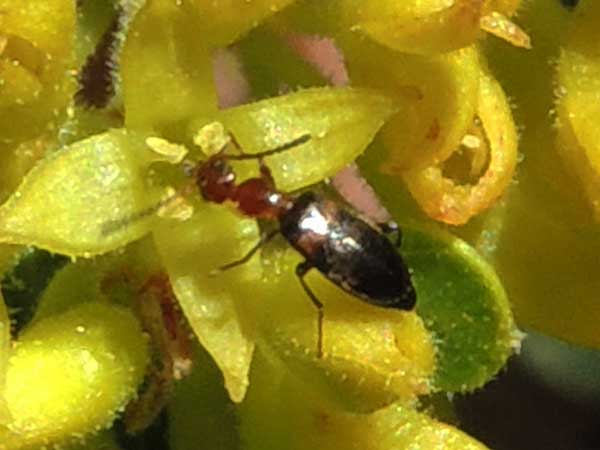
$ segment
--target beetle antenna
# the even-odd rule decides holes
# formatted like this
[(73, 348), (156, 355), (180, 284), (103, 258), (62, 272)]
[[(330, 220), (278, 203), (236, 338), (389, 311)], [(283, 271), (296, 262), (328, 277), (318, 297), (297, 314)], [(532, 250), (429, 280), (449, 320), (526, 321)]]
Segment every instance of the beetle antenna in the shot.
[[(307, 133), (295, 139), (272, 149), (257, 153), (251, 154), (247, 154), (243, 153), (238, 155), (224, 155), (224, 158), (231, 160), (241, 160), (258, 159), (285, 151), (308, 142), (311, 138), (311, 135)], [(232, 142), (237, 149), (241, 151), (241, 148), (239, 144), (236, 139), (232, 135)]]
[(106, 237), (117, 232), (130, 225), (154, 214), (158, 212), (163, 208), (169, 205), (178, 199), (190, 195), (195, 188), (195, 184), (191, 182), (185, 185), (178, 190), (151, 206), (147, 208), (120, 219), (112, 220), (104, 222), (101, 227), (101, 236)]

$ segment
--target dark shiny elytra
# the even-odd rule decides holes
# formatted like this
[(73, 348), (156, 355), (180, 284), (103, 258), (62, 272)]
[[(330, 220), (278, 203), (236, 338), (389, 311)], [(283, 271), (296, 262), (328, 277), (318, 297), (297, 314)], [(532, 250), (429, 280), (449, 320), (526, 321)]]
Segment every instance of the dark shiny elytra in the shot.
[(378, 230), (332, 201), (322, 198), (311, 192), (307, 192), (295, 199), (293, 207), (280, 218), (280, 231), (293, 247), (303, 255), (307, 261), (327, 278), (347, 292), (369, 303), (381, 307), (411, 310), (416, 303), (416, 295), (411, 280), (409, 271), (401, 257), (390, 241)]

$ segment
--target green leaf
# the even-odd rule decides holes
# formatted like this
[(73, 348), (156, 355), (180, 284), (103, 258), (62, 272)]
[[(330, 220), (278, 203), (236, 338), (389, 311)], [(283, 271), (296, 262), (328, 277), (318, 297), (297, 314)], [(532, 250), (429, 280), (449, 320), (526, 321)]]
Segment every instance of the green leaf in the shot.
[(103, 303), (95, 302), (78, 306), (65, 313), (47, 318), (38, 322), (22, 334), (10, 359), (6, 388), (6, 400), (13, 419), (8, 425), (8, 430), (0, 430), (0, 448), (13, 450), (29, 446), (41, 447), (50, 443), (59, 443), (74, 437), (96, 432), (111, 425), (116, 415), (136, 393), (143, 378), (149, 358), (147, 344), (137, 320), (128, 310)]
[(48, 285), (55, 275), (66, 263), (68, 258), (30, 247), (22, 248), (20, 253), (6, 271), (1, 280), (1, 287), (7, 307), (11, 310), (11, 321), (14, 335), (18, 334), (29, 323), (36, 313), (41, 296), (45, 293)]
[(89, 256), (113, 250), (141, 237), (150, 230), (148, 221), (135, 221), (123, 227), (128, 218), (134, 217), (141, 211), (156, 203), (158, 196), (147, 183), (146, 170), (154, 155), (145, 147), (143, 136), (119, 130), (113, 130), (75, 143), (52, 153), (40, 162), (25, 178), (15, 193), (0, 208), (0, 242), (31, 245), (71, 256)]
[(226, 110), (219, 116), (227, 128), (233, 133), (245, 152), (252, 153), (268, 150), (310, 132), (311, 140), (302, 146), (266, 158), (267, 165), (271, 168), (278, 188), (285, 191), (295, 190), (320, 181), (334, 174), (361, 154), (388, 117), (396, 111), (394, 104), (384, 96), (376, 91), (365, 89), (341, 88), (312, 88)]
[(405, 229), (402, 249), (407, 261), (413, 272), (413, 279), (417, 292), (417, 311), (435, 337), (437, 349), (437, 367), (434, 384), (437, 389), (450, 392), (464, 392), (480, 387), (495, 375), (504, 365), (507, 359), (518, 346), (521, 336), (515, 327), (505, 292), (494, 271), (473, 248), (461, 240), (441, 231), (410, 229)]

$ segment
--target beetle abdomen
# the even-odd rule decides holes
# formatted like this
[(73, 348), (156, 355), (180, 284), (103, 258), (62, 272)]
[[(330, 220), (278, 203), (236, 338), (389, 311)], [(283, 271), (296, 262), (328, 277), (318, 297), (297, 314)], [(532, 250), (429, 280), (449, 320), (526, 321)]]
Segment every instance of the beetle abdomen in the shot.
[(294, 207), (280, 219), (281, 232), (295, 249), (299, 251), (306, 259), (326, 277), (349, 293), (377, 306), (409, 310), (414, 307), (416, 297), (408, 269), (398, 252), (385, 236), (367, 223), (331, 201), (319, 197), (311, 192), (301, 195), (294, 203)]

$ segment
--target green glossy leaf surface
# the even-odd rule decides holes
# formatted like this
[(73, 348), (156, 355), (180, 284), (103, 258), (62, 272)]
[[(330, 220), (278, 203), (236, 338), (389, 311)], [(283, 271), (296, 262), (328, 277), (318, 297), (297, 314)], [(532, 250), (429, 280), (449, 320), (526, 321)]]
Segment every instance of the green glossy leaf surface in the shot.
[(429, 230), (408, 230), (404, 232), (403, 249), (408, 264), (412, 269), (418, 297), (417, 311), (435, 337), (437, 348), (437, 370), (434, 383), (437, 389), (448, 391), (468, 391), (480, 387), (490, 379), (501, 369), (520, 341), (520, 335), (515, 328), (509, 304), (502, 286), (493, 269), (467, 243), (446, 233)]

